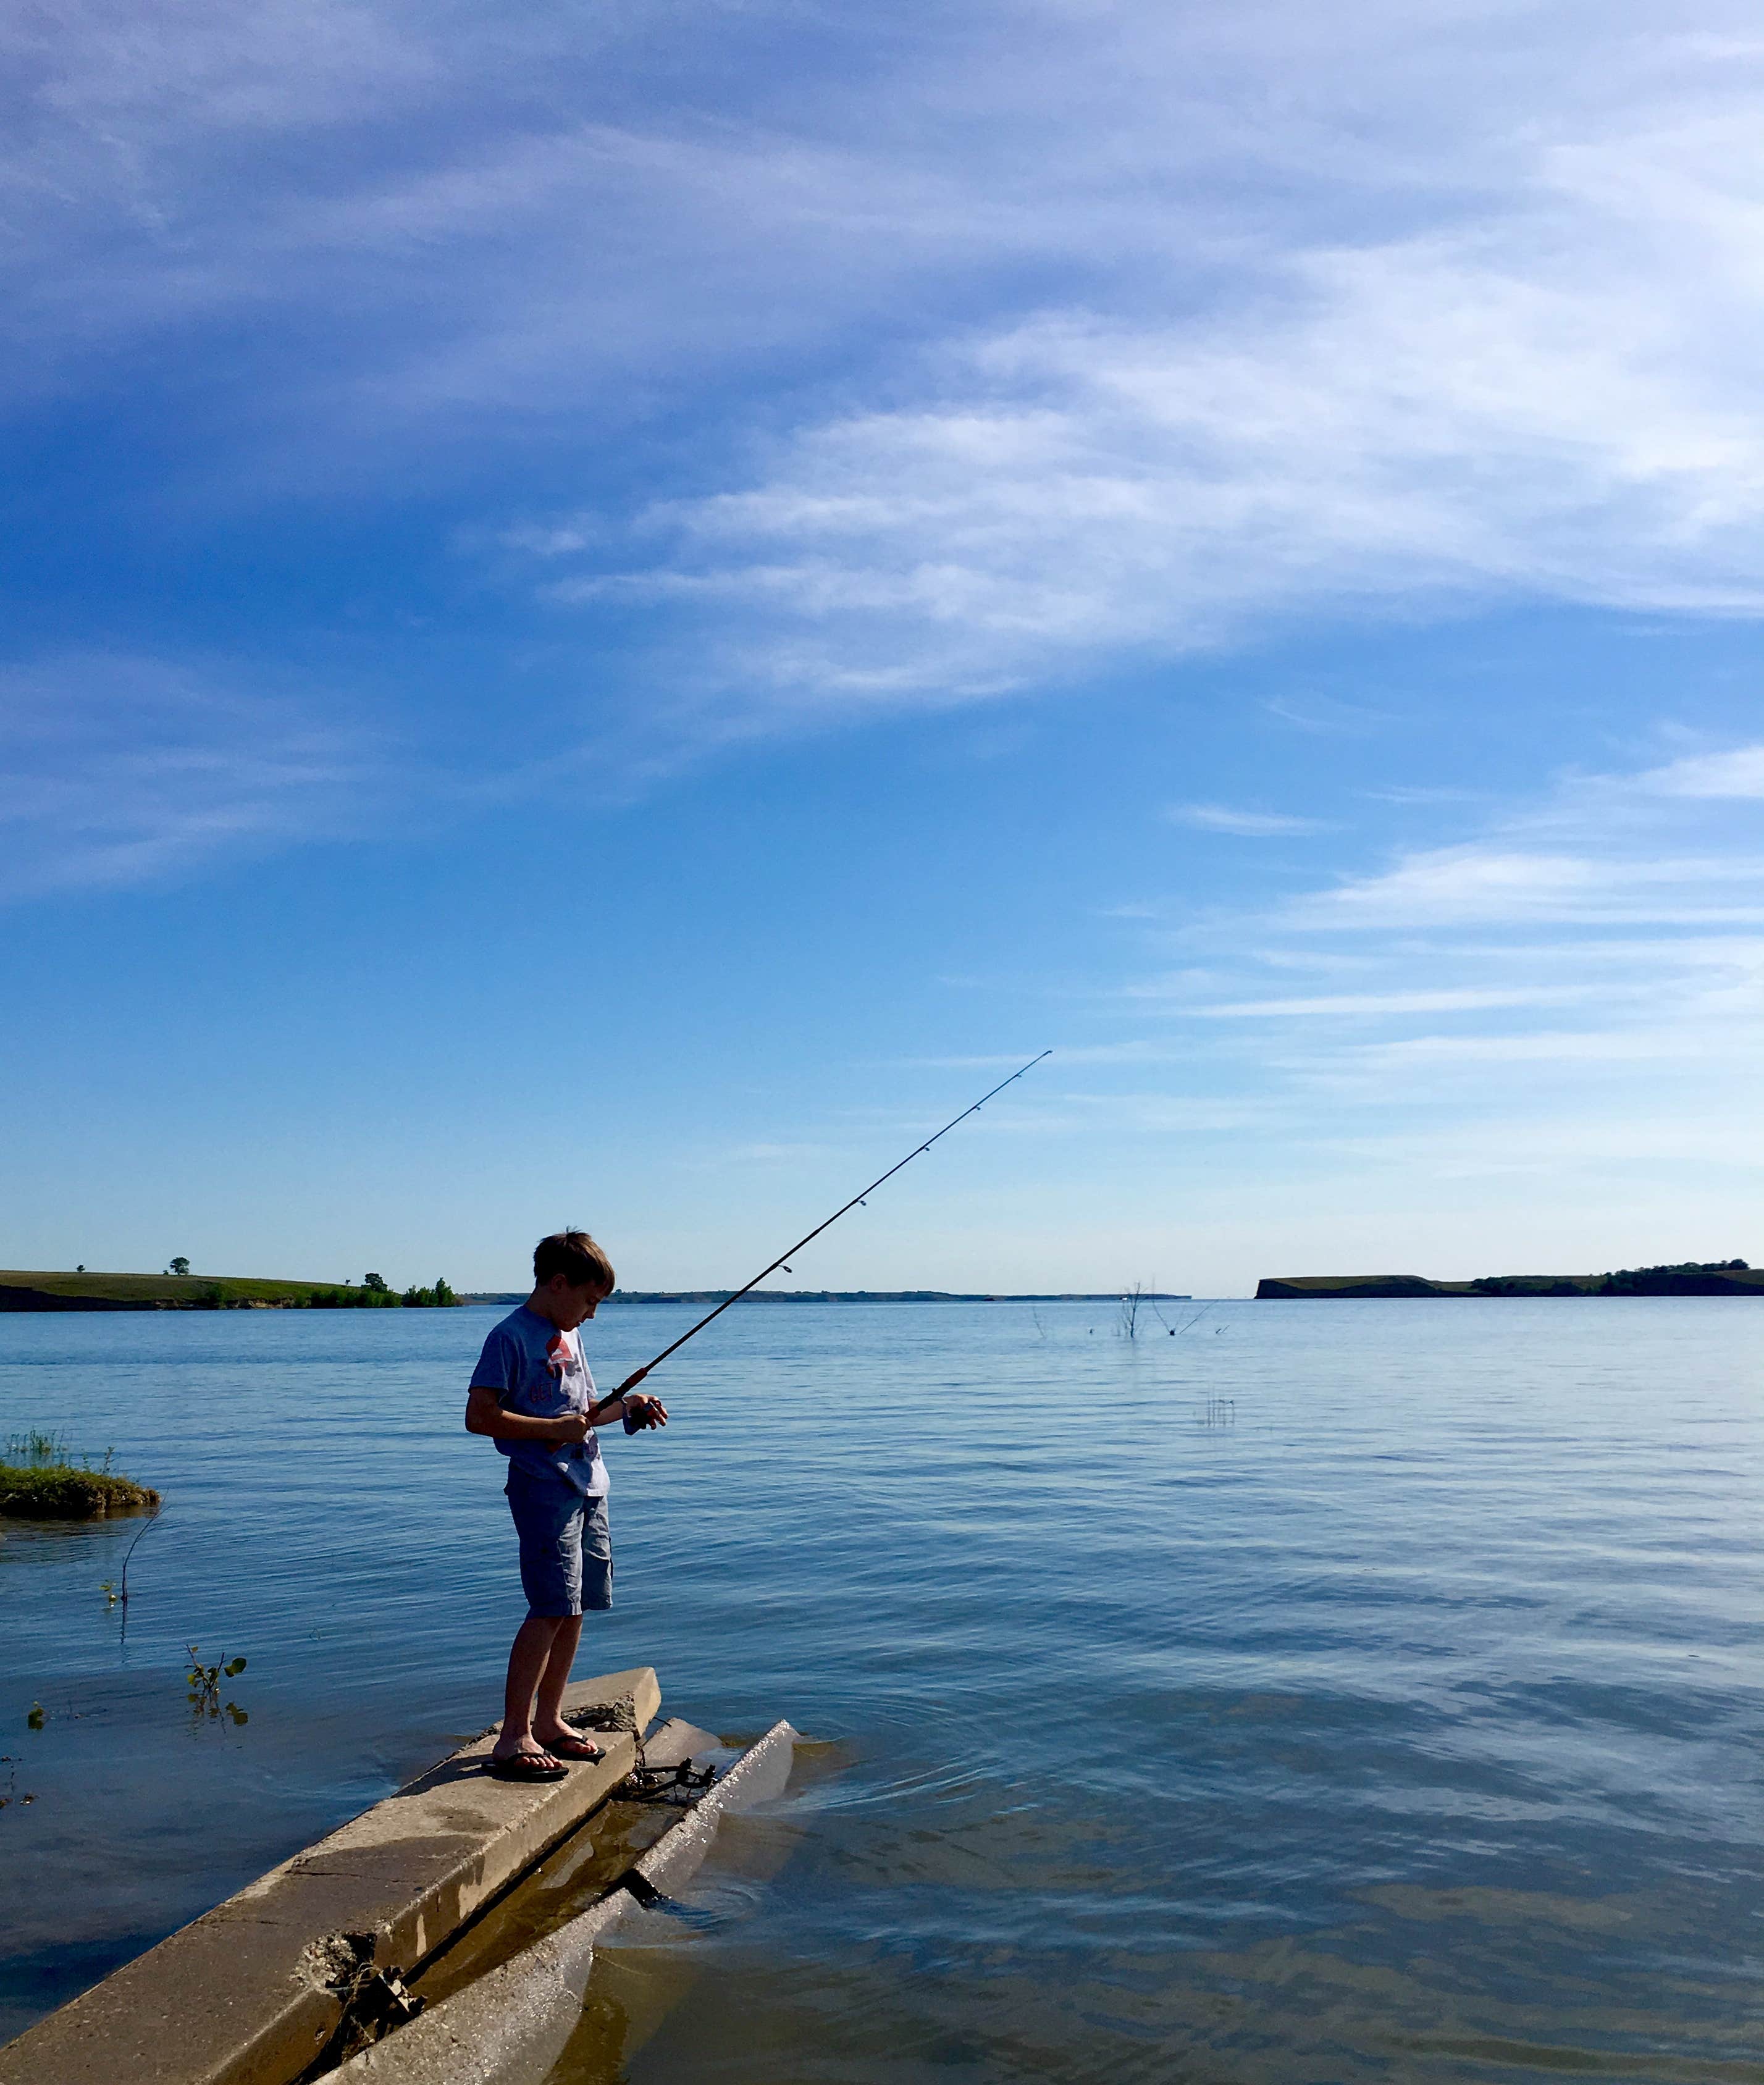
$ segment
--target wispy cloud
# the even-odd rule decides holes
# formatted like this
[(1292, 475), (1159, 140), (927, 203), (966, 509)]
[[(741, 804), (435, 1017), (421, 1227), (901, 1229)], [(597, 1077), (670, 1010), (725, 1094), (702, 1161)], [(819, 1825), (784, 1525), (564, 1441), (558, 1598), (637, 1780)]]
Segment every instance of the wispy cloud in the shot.
[[(1368, 1167), (1446, 1179), (1545, 1178), (1555, 1204), (1609, 1193), (1613, 1170), (1647, 1166), (1657, 1183), (1717, 1161), (1730, 1180), (1764, 1151), (1757, 1130), (1758, 1065), (1764, 1063), (1764, 847), (1755, 829), (1764, 745), (1700, 748), (1663, 764), (1566, 775), (1451, 847), (1419, 850), (1249, 914), (1228, 908), (1163, 932), (1190, 957), (1185, 966), (1128, 982), (1121, 999), (1137, 1023), (1154, 1010), (1192, 1042), (1181, 1050), (1186, 1082), (1258, 1093), (1283, 1121), (1287, 1163), (1341, 1173)], [(1753, 830), (1726, 854), (1708, 846), (1711, 809), (1726, 800)], [(1343, 982), (1322, 992), (1267, 989), (1320, 965), (1325, 975), (1345, 965)]]
[[(1168, 1061), (1178, 1054), (1167, 1042), (1136, 1039), (1103, 1044), (1062, 1043), (1055, 1052), (1054, 1064), (1061, 1069), (1076, 1064), (1124, 1064)], [(1027, 1050), (1022, 1052), (910, 1058), (889, 1060), (906, 1068), (939, 1069), (1008, 1070), (1023, 1064), (1033, 1053)]]
[[(1728, 618), (1764, 610), (1764, 388), (1743, 349), (1764, 317), (1757, 251), (1755, 93), (1764, 59), (1729, 0), (1703, 0), (1672, 31), (1640, 0), (1542, 10), (1381, 1), (1324, 21), (1298, 0), (947, 8), (911, 0), (886, 18), (646, 0), (602, 14), (414, 12), (389, 0), (284, 0), (245, 12), (198, 0), (144, 32), (124, 0), (85, 0), (4, 28), (13, 86), (0, 146), (7, 316), (0, 345), (18, 395), (119, 398), (118, 440), (161, 429), (125, 471), (80, 489), (146, 526), (264, 514), (295, 486), (372, 538), (378, 514), (410, 559), (409, 516), (434, 514), (432, 561), (400, 594), (490, 588), (512, 623), (499, 684), (455, 712), (470, 728), (517, 683), (522, 646), (544, 650), (632, 772), (830, 717), (971, 703), (1247, 641), (1295, 617), (1416, 618), (1481, 603), (1547, 601)], [(189, 710), (185, 747), (218, 763), (117, 773), (123, 820), (106, 874), (139, 873), (315, 810), (338, 750), (274, 729), (260, 746)], [(1375, 703), (1301, 687), (1265, 705), (1294, 728), (1341, 737), (1385, 728)], [(1659, 793), (1736, 803), (1750, 782), (1690, 754), (1660, 769)], [(1252, 839), (1300, 833), (1292, 813), (1200, 803), (1197, 826)], [(386, 676), (374, 721), (396, 737), (428, 720)]]
[(1588, 853), (1524, 851), (1509, 843), (1478, 843), (1415, 852), (1381, 873), (1352, 879), (1297, 900), (1286, 914), (1288, 925), (1310, 930), (1426, 929), (1489, 924), (1742, 925), (1764, 922), (1764, 852), (1752, 856), (1690, 855), (1626, 860)]
[(1165, 814), (1173, 822), (1203, 830), (1246, 837), (1277, 837), (1308, 834), (1328, 830), (1328, 822), (1299, 816), (1235, 808), (1216, 804), (1195, 803), (1171, 806)]
[(1487, 988), (1467, 987), (1329, 995), (1210, 1004), (1191, 1008), (1195, 1015), (1210, 1019), (1291, 1019), (1338, 1017), (1355, 1020), (1379, 1020), (1401, 1015), (1473, 1013), (1561, 1005), (1598, 996), (1593, 987), (1571, 986)]
[(339, 833), (388, 763), (372, 734), (330, 720), (290, 693), (254, 685), (249, 672), (210, 660), (200, 671), (148, 658), (86, 652), (0, 670), (0, 718), (11, 754), (0, 801), (0, 898), (159, 881), (223, 856)]
[(1724, 346), (1764, 322), (1764, 301), (1739, 226), (1750, 217), (1747, 137), (1712, 86), (1707, 106), (1636, 107), (1587, 129), (1545, 134), (1477, 216), (1352, 243), (1299, 241), (1249, 259), (1203, 308), (1158, 319), (1075, 307), (1039, 312), (928, 348), (899, 380), (914, 403), (844, 412), (801, 425), (748, 486), (652, 505), (640, 520), (657, 554), (624, 569), (547, 582), (553, 598), (585, 604), (648, 601), (731, 622), (741, 673), (768, 676), (780, 699), (978, 697), (1108, 654), (1179, 653), (1237, 639), (1250, 618), (1308, 610), (1539, 600), (1753, 617), (1764, 609), (1764, 401), (1753, 371)]
[(1665, 796), (1703, 800), (1764, 800), (1764, 745), (1753, 745), (1684, 758), (1639, 776), (1634, 786), (1639, 792)]
[[(461, 526), (553, 609), (651, 612), (674, 677), (776, 724), (799, 710), (981, 699), (1116, 660), (1232, 643), (1271, 618), (1534, 599), (1728, 615), (1758, 613), (1764, 418), (1746, 341), (1759, 329), (1753, 96), (1764, 62), (1728, 0), (1702, 0), (1669, 32), (1639, 0), (1516, 14), (1503, 5), (1367, 6), (1328, 26), (1294, 0), (1070, 8), (909, 6), (801, 27), (788, 10), (644, 1), (609, 15), (417, 15), (382, 0), (230, 10), (200, 0), (143, 35), (121, 0), (14, 20), (15, 92), (0, 166), (11, 228), (8, 336), (20, 385), (67, 384), (134, 360), (159, 384), (217, 354), (193, 414), (217, 452), (185, 466), (235, 503), (303, 482), (394, 483), (402, 465), (478, 487), (538, 448), (594, 459), (640, 420), (673, 430), (661, 497), (597, 493), (552, 513), (478, 496)], [(1359, 705), (1301, 694), (1275, 699), (1304, 728), (1354, 728)]]

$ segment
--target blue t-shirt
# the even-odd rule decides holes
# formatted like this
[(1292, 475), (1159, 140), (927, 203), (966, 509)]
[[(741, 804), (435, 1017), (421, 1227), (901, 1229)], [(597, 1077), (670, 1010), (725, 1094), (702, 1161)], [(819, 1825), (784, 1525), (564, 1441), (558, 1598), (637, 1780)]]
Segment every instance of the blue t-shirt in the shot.
[[(524, 1304), (491, 1330), (471, 1378), (473, 1386), (492, 1388), (502, 1408), (518, 1416), (552, 1417), (589, 1409), (595, 1399), (594, 1383), (580, 1348), (579, 1333), (563, 1331)], [(561, 1476), (586, 1497), (601, 1496), (609, 1490), (609, 1479), (596, 1435), (591, 1429), (582, 1442), (496, 1440), (495, 1446), (517, 1466), (538, 1476)]]

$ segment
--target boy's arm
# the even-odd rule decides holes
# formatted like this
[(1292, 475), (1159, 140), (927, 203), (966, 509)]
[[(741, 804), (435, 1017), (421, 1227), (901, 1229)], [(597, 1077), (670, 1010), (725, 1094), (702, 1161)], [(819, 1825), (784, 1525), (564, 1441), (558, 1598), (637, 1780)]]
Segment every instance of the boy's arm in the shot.
[(623, 1388), (592, 1403), (588, 1416), (590, 1421), (597, 1425), (616, 1409), (628, 1433), (665, 1426), (668, 1416), (665, 1408), (660, 1399), (650, 1395), (640, 1395)]
[(665, 1426), (668, 1422), (667, 1409), (660, 1399), (650, 1394), (635, 1395), (635, 1387), (650, 1372), (647, 1365), (628, 1376), (612, 1394), (590, 1406), (590, 1418), (596, 1418), (616, 1404), (628, 1433)]
[(500, 1406), (499, 1390), (491, 1386), (474, 1383), (469, 1390), (465, 1424), (466, 1431), (499, 1439), (523, 1440), (555, 1443), (583, 1441), (590, 1428), (589, 1414), (577, 1412), (552, 1417), (531, 1416), (508, 1412)]

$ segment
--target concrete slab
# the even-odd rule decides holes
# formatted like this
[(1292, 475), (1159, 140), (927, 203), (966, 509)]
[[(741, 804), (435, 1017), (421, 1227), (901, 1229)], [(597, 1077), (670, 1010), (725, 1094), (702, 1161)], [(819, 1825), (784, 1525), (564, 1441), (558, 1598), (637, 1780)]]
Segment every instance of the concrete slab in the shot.
[(564, 1781), (525, 1786), (491, 1778), (484, 1765), (499, 1725), (95, 1986), (0, 2050), (0, 2085), (292, 2085), (324, 2049), (342, 2019), (346, 1993), (362, 1971), (395, 1967), (408, 1971), (597, 1807), (637, 1761), (637, 1739), (660, 1709), (656, 1675), (647, 1667), (577, 1682), (565, 1695), (566, 1719), (604, 1735), (606, 1758), (576, 1769)]
[(722, 1740), (715, 1735), (678, 1718), (669, 1718), (645, 1737), (642, 1749), (642, 1764), (648, 1768), (669, 1769), (682, 1764), (703, 1754), (723, 1751)]
[(340, 2067), (327, 2085), (542, 2085), (580, 2019), (595, 1948), (631, 1909), (682, 1884), (708, 1852), (722, 1815), (780, 1794), (788, 1779), (797, 1732), (781, 1721), (745, 1752), (707, 1795), (680, 1817), (601, 1900), (521, 1954), (431, 2007)]

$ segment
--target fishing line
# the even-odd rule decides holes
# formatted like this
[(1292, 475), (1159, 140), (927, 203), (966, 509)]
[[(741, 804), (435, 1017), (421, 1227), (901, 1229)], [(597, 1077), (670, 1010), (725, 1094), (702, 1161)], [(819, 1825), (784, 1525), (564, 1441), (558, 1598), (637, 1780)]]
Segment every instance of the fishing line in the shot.
[(852, 1209), (864, 1204), (869, 1195), (997, 1095), (1053, 1053), (1051, 1049), (1039, 1054), (942, 1127), (785, 1251), (741, 1288), (730, 1295), (619, 1386), (610, 1395), (615, 1398), (642, 1381), (652, 1369), (772, 1273), (783, 1267), (799, 1251)]

